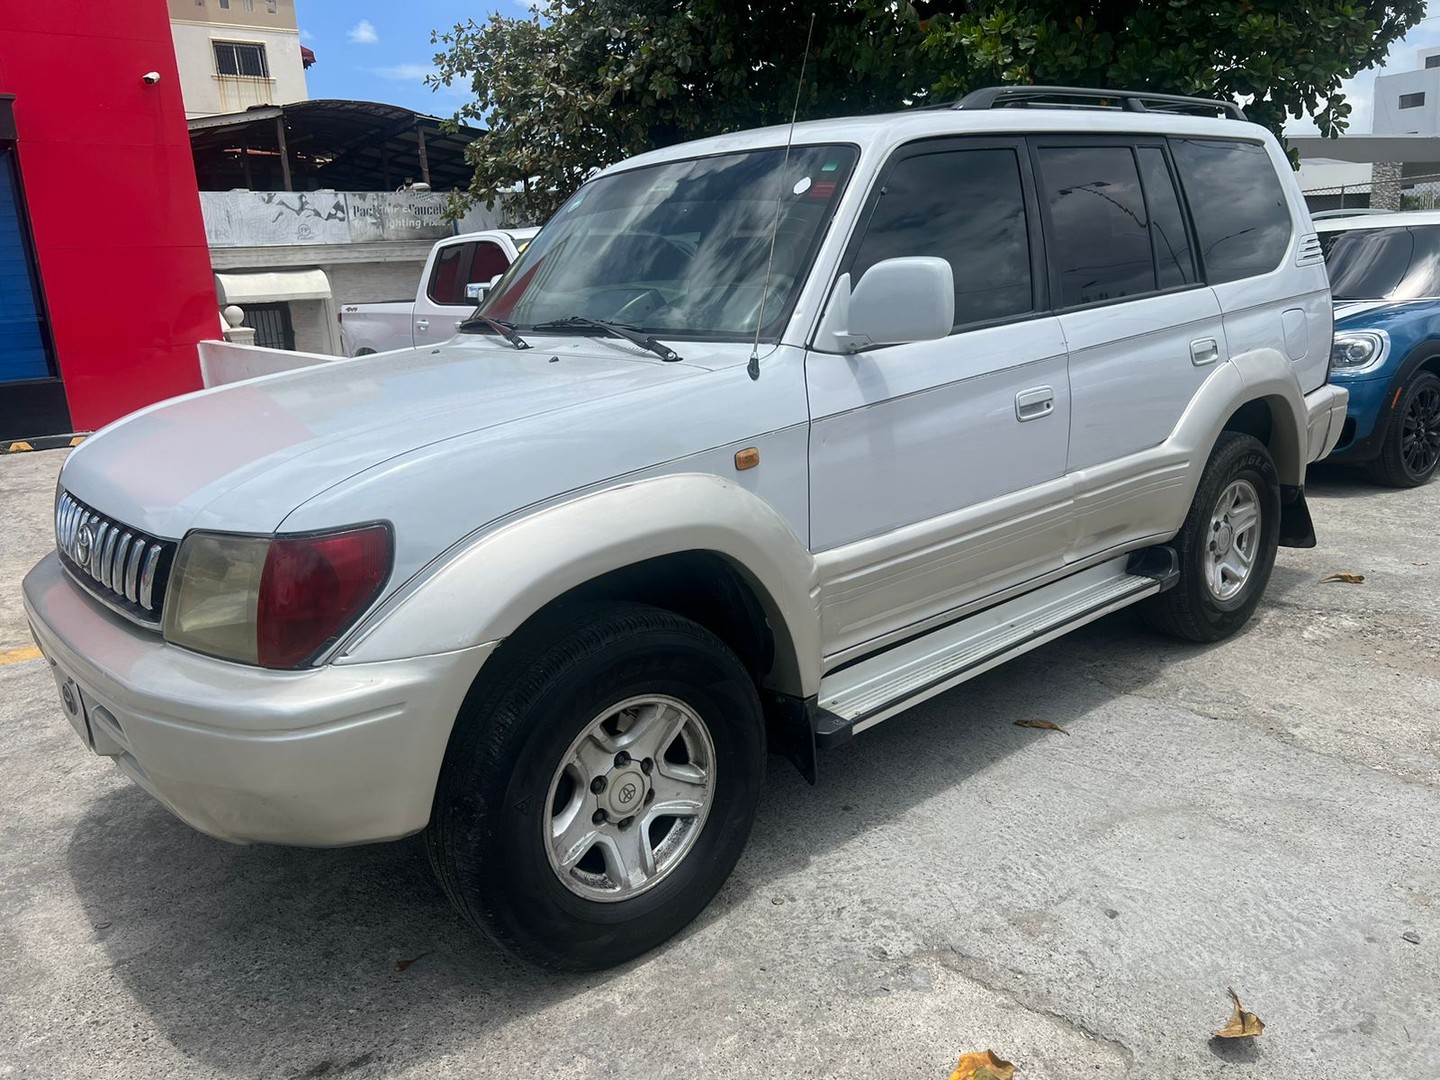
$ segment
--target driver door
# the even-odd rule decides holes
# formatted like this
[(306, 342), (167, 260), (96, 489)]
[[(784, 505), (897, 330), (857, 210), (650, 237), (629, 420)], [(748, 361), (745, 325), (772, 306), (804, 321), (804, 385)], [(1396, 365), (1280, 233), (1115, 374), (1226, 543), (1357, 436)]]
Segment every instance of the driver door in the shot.
[(949, 337), (840, 355), (810, 351), (806, 363), (812, 418), (810, 457), (812, 547), (821, 566), (826, 654), (840, 652), (1061, 567), (1073, 524), (1066, 469), (1070, 414), (1066, 347), (1058, 319), (1049, 312), (1037, 206), (1023, 139), (949, 139), (914, 143), (899, 150), (883, 170), (840, 269), (857, 282), (868, 267), (883, 259), (906, 256), (942, 256), (952, 267), (956, 290), (955, 327)]

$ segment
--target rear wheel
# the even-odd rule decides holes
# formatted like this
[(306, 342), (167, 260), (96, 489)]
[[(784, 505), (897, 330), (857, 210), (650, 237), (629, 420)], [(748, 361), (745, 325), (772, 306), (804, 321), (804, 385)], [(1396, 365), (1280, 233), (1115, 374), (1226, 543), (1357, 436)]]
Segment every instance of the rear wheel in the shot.
[(1140, 604), (1140, 611), (1151, 625), (1174, 636), (1205, 643), (1220, 640), (1235, 632), (1250, 618), (1264, 591), (1273, 567), (1279, 536), (1280, 504), (1278, 476), (1266, 447), (1251, 435), (1224, 431), (1213, 450), (1182, 529), (1172, 543), (1180, 559), (1180, 579), (1174, 588)]
[(497, 651), (463, 709), (440, 777), (427, 845), (440, 882), (461, 912), (503, 946), (545, 966), (579, 970), (609, 967), (647, 951), (672, 936), (703, 909), (728, 877), (748, 837), (764, 769), (763, 721), (754, 685), (742, 664), (722, 642), (693, 622), (651, 607), (608, 605), (565, 614)]
[(1397, 407), (1390, 416), (1379, 456), (1369, 463), (1368, 472), (1372, 479), (1388, 486), (1403, 488), (1419, 486), (1431, 479), (1440, 463), (1440, 378), (1427, 370), (1417, 374), (1405, 390)]

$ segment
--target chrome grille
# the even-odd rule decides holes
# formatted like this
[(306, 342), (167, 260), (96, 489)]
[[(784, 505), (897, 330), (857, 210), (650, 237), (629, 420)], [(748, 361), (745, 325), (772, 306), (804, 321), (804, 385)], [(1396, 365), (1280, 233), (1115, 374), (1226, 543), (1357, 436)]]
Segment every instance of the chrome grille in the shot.
[(73, 498), (68, 492), (62, 492), (56, 507), (55, 525), (57, 548), (64, 565), (81, 585), (109, 606), (132, 620), (157, 629), (160, 625), (165, 589), (177, 545), (173, 542), (156, 538), (114, 521)]

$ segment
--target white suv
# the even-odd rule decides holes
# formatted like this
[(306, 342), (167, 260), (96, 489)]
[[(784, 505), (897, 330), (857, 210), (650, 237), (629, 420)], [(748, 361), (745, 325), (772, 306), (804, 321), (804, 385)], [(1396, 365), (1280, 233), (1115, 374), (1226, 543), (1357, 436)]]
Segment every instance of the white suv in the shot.
[(1346, 392), (1327, 384), (1332, 312), (1320, 247), (1283, 152), (1269, 133), (1217, 101), (1032, 88), (975, 93), (954, 107), (741, 132), (650, 153), (610, 168), (574, 193), (453, 341), (204, 391), (139, 412), (90, 439), (66, 461), (56, 501), (57, 548), (24, 581), (26, 609), (78, 735), (196, 829), (233, 841), (340, 846), (424, 832), (438, 876), (461, 911), (505, 946), (544, 964), (583, 969), (613, 964), (662, 942), (705, 907), (743, 850), (771, 750), (814, 777), (816, 752), (1100, 615), (1139, 602), (1159, 628), (1213, 642), (1240, 628), (1262, 598), (1278, 544), (1314, 544), (1303, 488), (1307, 464), (1332, 448), (1345, 414)]

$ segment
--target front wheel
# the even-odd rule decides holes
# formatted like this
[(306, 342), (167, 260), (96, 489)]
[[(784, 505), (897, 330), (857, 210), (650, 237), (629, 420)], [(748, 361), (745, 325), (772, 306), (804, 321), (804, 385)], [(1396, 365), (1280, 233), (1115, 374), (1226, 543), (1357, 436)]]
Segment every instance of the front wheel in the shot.
[(1398, 488), (1416, 487), (1426, 483), (1440, 466), (1440, 378), (1428, 370), (1416, 374), (1389, 419), (1379, 456), (1369, 463), (1368, 473), (1375, 482)]
[(690, 620), (657, 609), (630, 605), (608, 605), (560, 615), (538, 631), (505, 643), (487, 666), (460, 715), (440, 777), (427, 844), (439, 880), (461, 912), (504, 947), (544, 966), (582, 971), (612, 966), (659, 945), (699, 914), (728, 877), (748, 837), (765, 765), (764, 723), (754, 685), (742, 664), (722, 642)]
[(1234, 633), (1249, 619), (1259, 602), (1272, 571), (1278, 545), (1281, 506), (1277, 473), (1267, 448), (1251, 435), (1223, 431), (1205, 468), (1184, 525), (1172, 543), (1180, 559), (1180, 580), (1173, 588), (1140, 604), (1140, 611), (1151, 625), (1169, 634), (1197, 642), (1216, 642)]

